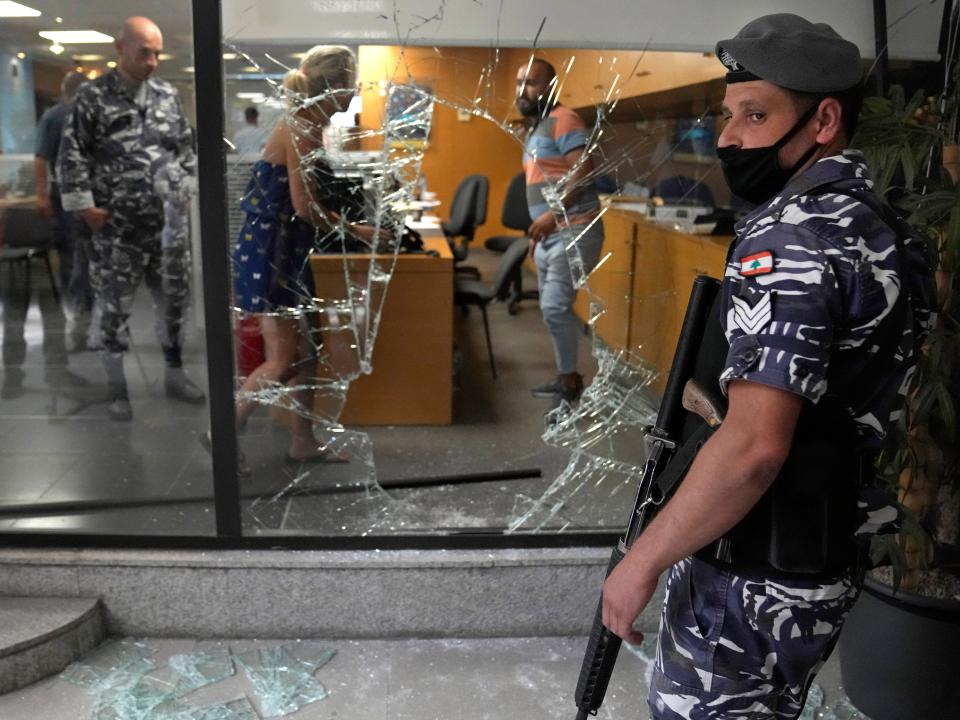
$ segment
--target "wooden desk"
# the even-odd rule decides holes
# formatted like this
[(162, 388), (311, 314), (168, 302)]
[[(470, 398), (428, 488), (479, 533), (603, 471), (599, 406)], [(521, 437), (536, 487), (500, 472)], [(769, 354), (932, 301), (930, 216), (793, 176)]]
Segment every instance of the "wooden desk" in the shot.
[[(612, 208), (603, 216), (605, 240), (601, 258), (611, 251), (611, 257), (590, 276), (590, 288), (606, 305), (606, 313), (595, 322), (595, 332), (611, 349), (623, 349), (657, 369), (659, 374), (652, 387), (662, 393), (675, 350), (693, 279), (700, 273), (722, 278), (729, 237), (686, 234), (649, 221), (640, 213)], [(587, 294), (579, 291), (574, 310), (584, 322), (590, 317)]]
[(29, 196), (7, 196), (0, 199), (0, 210), (4, 210), (14, 208), (31, 207), (35, 207), (37, 202), (37, 195), (31, 195)]
[[(423, 237), (425, 248), (439, 252), (439, 257), (418, 254), (399, 256), (393, 276), (388, 285), (372, 356), (372, 374), (359, 376), (351, 383), (340, 419), (344, 425), (447, 425), (452, 423), (453, 294), (453, 257), (445, 238)], [(314, 255), (310, 259), (318, 298), (341, 299), (345, 298), (344, 255)], [(353, 282), (362, 282), (370, 268), (370, 256), (350, 255), (345, 257)], [(331, 401), (317, 393), (317, 412), (327, 414), (332, 409), (322, 405)], [(382, 267), (393, 259), (389, 256), (377, 256)], [(324, 365), (322, 360), (318, 366), (318, 374), (323, 377)]]

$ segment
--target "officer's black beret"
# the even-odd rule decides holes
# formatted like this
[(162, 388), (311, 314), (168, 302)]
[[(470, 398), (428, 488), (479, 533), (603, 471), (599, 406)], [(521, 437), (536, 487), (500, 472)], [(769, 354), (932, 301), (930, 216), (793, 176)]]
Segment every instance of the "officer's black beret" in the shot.
[(747, 24), (733, 39), (721, 41), (716, 45), (716, 54), (728, 70), (727, 83), (763, 79), (784, 88), (807, 93), (822, 93), (837, 92), (851, 88), (862, 81), (863, 71), (859, 49), (854, 43), (844, 39), (827, 24), (811, 22), (794, 14), (782, 13), (763, 16)]

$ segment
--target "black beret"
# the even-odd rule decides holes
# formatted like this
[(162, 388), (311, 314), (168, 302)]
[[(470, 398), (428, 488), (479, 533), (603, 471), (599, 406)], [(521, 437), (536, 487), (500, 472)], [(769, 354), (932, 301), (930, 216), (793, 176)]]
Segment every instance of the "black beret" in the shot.
[(843, 91), (861, 83), (863, 75), (862, 61), (857, 45), (843, 38), (827, 24), (811, 22), (795, 14), (782, 13), (763, 16), (745, 25), (735, 38), (718, 42), (715, 53), (728, 70), (727, 83), (761, 79), (790, 90), (811, 93), (826, 93)]

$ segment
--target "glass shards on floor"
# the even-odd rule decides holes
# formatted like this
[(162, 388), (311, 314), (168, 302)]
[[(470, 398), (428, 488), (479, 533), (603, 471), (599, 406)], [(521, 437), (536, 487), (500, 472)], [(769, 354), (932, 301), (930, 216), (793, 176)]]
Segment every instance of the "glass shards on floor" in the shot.
[[(316, 643), (298, 641), (280, 645), (263, 646), (237, 656), (224, 648), (174, 655), (162, 666), (154, 658), (156, 650), (142, 643), (126, 640), (108, 643), (64, 670), (60, 677), (83, 688), (94, 697), (91, 720), (256, 720), (293, 713), (306, 705), (326, 697), (327, 691), (314, 677), (314, 673), (334, 656), (335, 650)], [(186, 696), (202, 688), (235, 676), (235, 663), (241, 667), (251, 684), (259, 712), (246, 697), (223, 703), (201, 705), (188, 702)]]

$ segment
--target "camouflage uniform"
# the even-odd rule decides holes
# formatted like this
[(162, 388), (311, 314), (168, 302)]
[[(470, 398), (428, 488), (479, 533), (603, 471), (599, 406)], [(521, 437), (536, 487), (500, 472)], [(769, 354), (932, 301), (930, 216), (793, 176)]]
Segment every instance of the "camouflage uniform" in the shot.
[[(855, 426), (860, 448), (877, 448), (900, 413), (905, 389), (913, 371), (916, 337), (932, 324), (925, 245), (918, 239), (900, 236), (885, 221), (861, 154), (851, 150), (820, 160), (778, 194), (739, 222), (727, 262), (719, 312), (730, 349), (719, 381), (723, 390), (732, 379), (745, 379), (793, 392), (816, 404), (827, 396), (840, 403)], [(811, 680), (833, 648), (844, 619), (860, 590), (860, 570), (810, 576), (756, 572), (733, 563), (714, 562), (699, 553), (671, 569), (649, 702), (653, 718), (797, 718)], [(901, 293), (914, 305), (904, 308)], [(890, 315), (898, 322), (880, 324)]]
[[(64, 209), (78, 211), (96, 206), (111, 213), (103, 228), (93, 234), (90, 263), (92, 288), (101, 305), (102, 341), (106, 352), (118, 355), (126, 350), (123, 338), (137, 287), (143, 279), (153, 295), (157, 312), (157, 332), (169, 367), (179, 367), (183, 317), (188, 301), (189, 241), (185, 223), (186, 198), (192, 186), (196, 162), (191, 132), (175, 88), (160, 79), (148, 78), (136, 92), (127, 86), (116, 70), (84, 85), (78, 92), (72, 114), (65, 125), (59, 159), (59, 178)], [(163, 197), (156, 184), (159, 169), (176, 165), (164, 172), (168, 179), (175, 176), (174, 189)], [(177, 223), (165, 232), (165, 201), (168, 217)]]

